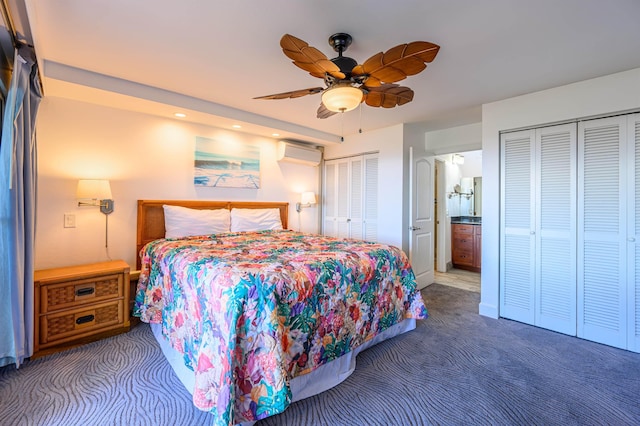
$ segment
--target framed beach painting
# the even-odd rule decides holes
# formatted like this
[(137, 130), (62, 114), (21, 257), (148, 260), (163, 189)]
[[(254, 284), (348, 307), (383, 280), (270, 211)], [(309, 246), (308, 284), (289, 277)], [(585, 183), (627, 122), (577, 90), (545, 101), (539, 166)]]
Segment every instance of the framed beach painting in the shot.
[(199, 186), (237, 188), (247, 188), (256, 189), (260, 188), (260, 146), (232, 141), (224, 141), (202, 137), (196, 137), (194, 171), (194, 185)]

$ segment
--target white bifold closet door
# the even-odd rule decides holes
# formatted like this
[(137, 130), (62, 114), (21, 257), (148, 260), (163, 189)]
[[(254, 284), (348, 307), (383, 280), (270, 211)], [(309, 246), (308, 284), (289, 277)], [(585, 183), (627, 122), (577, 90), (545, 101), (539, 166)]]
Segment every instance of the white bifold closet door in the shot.
[(366, 154), (352, 157), (326, 161), (324, 168), (324, 196), (323, 231), (325, 235), (371, 241), (377, 242), (378, 175), (378, 154)]
[(576, 124), (569, 124), (501, 134), (501, 177), (500, 316), (568, 334), (576, 334), (576, 166)]
[(364, 155), (363, 187), (364, 185), (363, 208), (363, 213), (362, 238), (367, 241), (378, 242), (378, 181), (379, 177), (378, 156), (377, 154)]
[(579, 123), (579, 160), (578, 275), (577, 289), (578, 297), (578, 315), (577, 336), (609, 345), (640, 352), (640, 250), (638, 246), (640, 235), (640, 113), (587, 121)]
[(336, 218), (337, 216), (337, 190), (336, 185), (337, 178), (336, 174), (337, 166), (337, 162), (333, 161), (334, 162), (325, 162), (324, 168), (323, 191), (323, 218), (322, 225), (324, 235), (333, 236), (337, 236), (338, 231)]
[(628, 225), (627, 278), (627, 302), (628, 312), (627, 349), (636, 352), (640, 352), (640, 114), (635, 114), (628, 117), (628, 138), (633, 146), (627, 150), (629, 159), (633, 164), (633, 173), (631, 177), (633, 184), (627, 191), (629, 199), (633, 201), (627, 205), (628, 215)]

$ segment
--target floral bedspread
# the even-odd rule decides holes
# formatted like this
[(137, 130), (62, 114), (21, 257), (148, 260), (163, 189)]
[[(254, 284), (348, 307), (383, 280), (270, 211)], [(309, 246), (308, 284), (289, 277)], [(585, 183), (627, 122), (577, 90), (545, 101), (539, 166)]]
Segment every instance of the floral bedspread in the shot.
[(405, 318), (425, 319), (427, 313), (406, 255), (399, 249), (388, 245), (332, 238), (284, 230), (249, 233), (232, 233), (177, 239), (160, 239), (146, 245), (141, 252), (142, 267), (136, 296), (134, 314), (146, 322), (160, 323), (172, 346), (183, 354), (185, 364), (195, 372), (194, 404), (199, 408), (213, 413), (215, 425), (227, 425), (264, 418), (282, 412), (290, 403), (289, 379), (312, 370), (337, 358)]

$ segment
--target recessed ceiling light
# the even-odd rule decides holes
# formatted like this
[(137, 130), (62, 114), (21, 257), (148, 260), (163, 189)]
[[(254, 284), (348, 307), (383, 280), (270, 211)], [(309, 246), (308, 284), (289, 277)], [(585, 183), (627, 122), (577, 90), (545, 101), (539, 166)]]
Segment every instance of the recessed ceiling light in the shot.
[(277, 137), (281, 135), (278, 133), (272, 133), (273, 138), (274, 137)]
[(232, 128), (238, 129), (242, 128), (242, 126), (237, 124), (235, 124), (231, 126), (234, 127)]
[(177, 117), (181, 118), (185, 118), (186, 116), (186, 114), (182, 113), (175, 113), (174, 115)]

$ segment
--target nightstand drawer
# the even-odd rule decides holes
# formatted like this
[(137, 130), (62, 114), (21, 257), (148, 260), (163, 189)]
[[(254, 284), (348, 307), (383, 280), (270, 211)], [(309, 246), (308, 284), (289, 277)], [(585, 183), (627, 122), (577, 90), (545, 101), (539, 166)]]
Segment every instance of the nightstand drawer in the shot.
[(43, 314), (62, 309), (79, 306), (90, 303), (94, 303), (105, 300), (123, 297), (123, 274), (113, 274), (84, 279), (66, 281), (41, 287), (40, 308), (40, 313)]
[(112, 326), (122, 327), (123, 319), (123, 300), (116, 300), (90, 306), (90, 307), (81, 308), (54, 313), (40, 317), (40, 346), (43, 348), (47, 347), (49, 343), (54, 344), (58, 344), (67, 340), (74, 340), (80, 337), (91, 334), (102, 329), (106, 329)]

